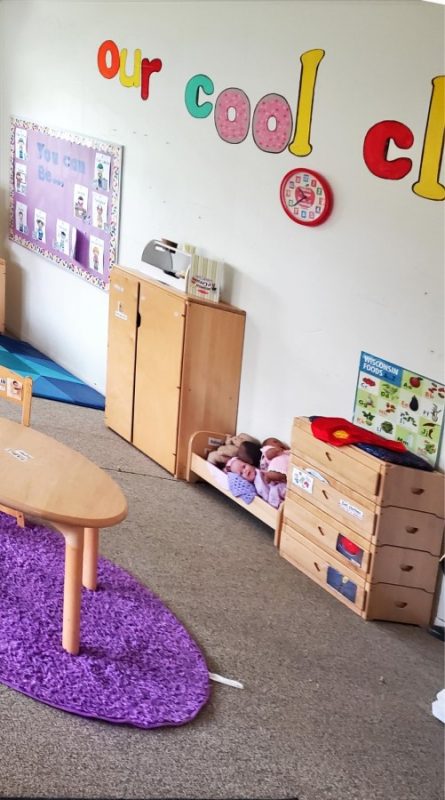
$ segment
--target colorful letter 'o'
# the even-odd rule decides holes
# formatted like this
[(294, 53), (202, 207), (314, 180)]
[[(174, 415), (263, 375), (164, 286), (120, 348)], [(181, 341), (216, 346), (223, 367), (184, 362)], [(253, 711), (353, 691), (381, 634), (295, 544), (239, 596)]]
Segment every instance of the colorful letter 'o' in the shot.
[(235, 88), (229, 88), (221, 92), (216, 101), (215, 105), (214, 118), (217, 131), (221, 138), (226, 142), (236, 144), (242, 142), (247, 136), (249, 130), (250, 120), (250, 102), (247, 96), (243, 90)]
[(407, 149), (411, 147), (414, 141), (414, 136), (410, 129), (402, 123), (397, 121), (382, 121), (370, 128), (365, 137), (363, 151), (364, 160), (369, 170), (378, 177), (393, 180), (399, 180), (408, 174), (412, 166), (412, 160), (408, 158), (400, 158), (392, 160), (387, 159), (388, 148), (392, 139), (396, 146), (403, 149)]
[[(277, 153), (282, 152), (287, 146), (291, 137), (293, 121), (291, 110), (289, 104), (284, 97), (278, 94), (268, 94), (259, 100), (255, 108), (252, 123), (252, 134), (255, 142), (260, 149), (266, 152)], [(274, 130), (269, 127), (270, 120), (275, 120), (275, 125)]]
[[(120, 58), (119, 49), (113, 40), (105, 40), (99, 48), (97, 58), (98, 68), (101, 74), (104, 78), (111, 79), (115, 77), (119, 71), (120, 65)], [(107, 60), (107, 56), (109, 53), (111, 57), (111, 63), (108, 67)]]

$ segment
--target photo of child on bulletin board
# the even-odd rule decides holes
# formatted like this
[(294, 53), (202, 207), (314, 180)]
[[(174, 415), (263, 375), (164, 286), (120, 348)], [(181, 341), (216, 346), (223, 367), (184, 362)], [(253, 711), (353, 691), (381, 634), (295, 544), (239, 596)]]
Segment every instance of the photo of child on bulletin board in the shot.
[(28, 230), (27, 225), (27, 205), (17, 200), (15, 208), (15, 223), (16, 231), (20, 233), (27, 233)]
[(27, 189), (27, 168), (25, 164), (21, 164), (16, 162), (15, 167), (15, 184), (14, 188), (16, 193), (22, 195), (26, 195)]
[(102, 153), (97, 153), (95, 160), (95, 173), (94, 188), (105, 191), (109, 189), (110, 163), (110, 158)]
[(40, 209), (35, 209), (34, 216), (34, 221), (33, 238), (40, 242), (46, 243), (46, 212)]
[(55, 248), (64, 254), (69, 256), (70, 248), (70, 224), (67, 222), (57, 218), (56, 227), (56, 237)]
[(23, 160), (27, 159), (27, 131), (23, 129), (16, 128), (15, 133), (15, 155), (16, 159)]
[(118, 256), (118, 235), (122, 146), (83, 135), (54, 129), (21, 119), (12, 118), (10, 141), (10, 215), (9, 238), (70, 271), (101, 289), (108, 289), (110, 271)]

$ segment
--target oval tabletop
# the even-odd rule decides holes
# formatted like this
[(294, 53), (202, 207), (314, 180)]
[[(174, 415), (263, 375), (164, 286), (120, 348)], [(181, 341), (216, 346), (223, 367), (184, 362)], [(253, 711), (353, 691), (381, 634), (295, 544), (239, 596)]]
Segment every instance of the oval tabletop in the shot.
[(49, 520), (84, 527), (106, 527), (116, 524), (125, 518), (128, 510), (126, 498), (118, 485), (110, 478), (106, 472), (82, 455), (54, 439), (31, 428), (0, 417), (0, 503), (22, 512)]

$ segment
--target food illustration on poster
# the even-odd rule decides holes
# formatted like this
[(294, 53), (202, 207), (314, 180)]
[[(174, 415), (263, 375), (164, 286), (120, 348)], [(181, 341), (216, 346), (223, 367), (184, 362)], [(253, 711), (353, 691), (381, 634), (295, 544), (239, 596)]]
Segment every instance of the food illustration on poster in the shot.
[(403, 442), (407, 449), (435, 465), (439, 455), (445, 407), (445, 386), (436, 381), (403, 368), (368, 353), (361, 352), (360, 363), (353, 414), (353, 421), (360, 426), (367, 428), (384, 437)]
[[(67, 269), (101, 289), (108, 289), (110, 271), (117, 258), (122, 146), (83, 135), (54, 129), (21, 119), (12, 118), (10, 140), (10, 215), (9, 238)], [(101, 238), (96, 235), (99, 230)]]

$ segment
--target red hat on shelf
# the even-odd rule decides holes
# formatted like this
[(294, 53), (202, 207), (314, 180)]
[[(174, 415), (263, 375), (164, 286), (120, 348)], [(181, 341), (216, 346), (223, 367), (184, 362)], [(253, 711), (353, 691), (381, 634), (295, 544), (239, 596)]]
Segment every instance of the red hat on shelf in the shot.
[(365, 443), (377, 445), (387, 449), (402, 452), (406, 451), (406, 447), (403, 443), (381, 437), (374, 433), (364, 429), (342, 418), (324, 417), (317, 417), (312, 420), (311, 425), (312, 432), (315, 437), (334, 446), (340, 446)]

